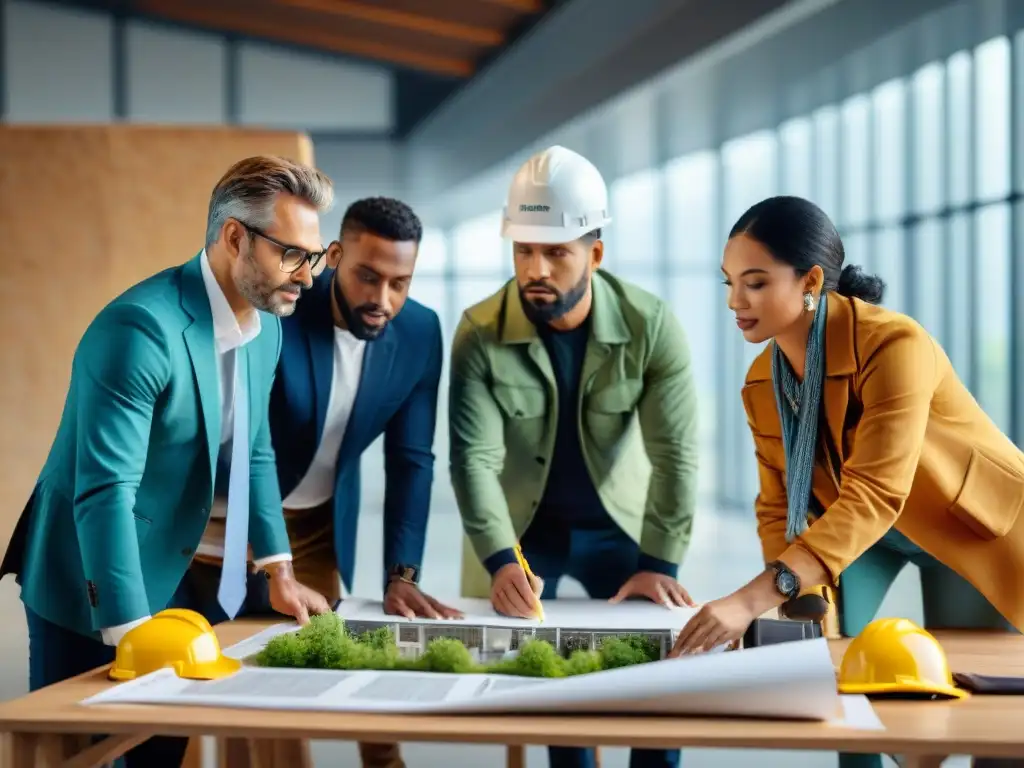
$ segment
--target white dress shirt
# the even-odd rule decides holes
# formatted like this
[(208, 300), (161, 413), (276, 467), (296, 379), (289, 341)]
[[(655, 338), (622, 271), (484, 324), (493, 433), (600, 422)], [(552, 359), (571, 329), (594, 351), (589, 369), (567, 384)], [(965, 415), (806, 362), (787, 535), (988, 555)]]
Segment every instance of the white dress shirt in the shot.
[[(202, 276), (210, 304), (217, 352), (221, 399), (221, 421), (220, 450), (230, 450), (233, 432), (234, 400), (235, 350), (256, 338), (261, 331), (260, 314), (253, 309), (244, 319), (243, 327), (229, 304), (211, 269), (205, 248), (200, 257)], [(103, 629), (101, 633), (105, 644), (115, 646), (126, 632), (148, 620), (151, 616), (146, 616), (133, 621), (113, 627)], [(274, 562), (291, 560), (291, 553), (283, 553), (263, 558), (253, 563), (258, 568)], [(210, 515), (223, 517), (226, 513), (226, 505), (223, 500), (215, 499)]]
[(366, 342), (357, 338), (349, 331), (335, 327), (332, 383), (322, 436), (311, 464), (303, 478), (283, 502), (286, 509), (308, 509), (321, 505), (334, 495), (337, 460), (359, 387)]

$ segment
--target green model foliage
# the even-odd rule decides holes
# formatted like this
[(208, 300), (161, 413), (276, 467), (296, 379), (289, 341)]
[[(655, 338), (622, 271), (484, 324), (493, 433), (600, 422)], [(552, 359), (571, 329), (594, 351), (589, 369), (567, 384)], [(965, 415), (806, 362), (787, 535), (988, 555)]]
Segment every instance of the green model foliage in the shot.
[(437, 638), (429, 643), (420, 657), (414, 660), (401, 658), (390, 629), (382, 628), (357, 636), (346, 630), (343, 620), (334, 613), (312, 617), (309, 624), (298, 631), (273, 638), (253, 659), (259, 666), (272, 667), (347, 670), (408, 670), (453, 673), (486, 673), (553, 678), (577, 675), (659, 660), (661, 651), (653, 642), (642, 636), (605, 639), (597, 650), (577, 649), (564, 659), (548, 641), (532, 638), (524, 643), (515, 657), (487, 664), (476, 663), (462, 642), (454, 638)]

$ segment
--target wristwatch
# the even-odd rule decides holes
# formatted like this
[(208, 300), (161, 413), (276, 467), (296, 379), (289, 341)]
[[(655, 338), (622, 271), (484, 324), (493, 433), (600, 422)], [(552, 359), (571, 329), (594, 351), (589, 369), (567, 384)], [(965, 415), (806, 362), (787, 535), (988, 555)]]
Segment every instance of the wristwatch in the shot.
[(387, 579), (388, 583), (395, 581), (403, 581), (414, 585), (418, 585), (419, 574), (419, 570), (417, 566), (404, 564), (398, 564), (389, 568), (387, 572)]
[(767, 565), (774, 571), (775, 576), (774, 581), (776, 590), (785, 598), (791, 600), (799, 595), (801, 587), (799, 577), (783, 563), (778, 561), (773, 561)]

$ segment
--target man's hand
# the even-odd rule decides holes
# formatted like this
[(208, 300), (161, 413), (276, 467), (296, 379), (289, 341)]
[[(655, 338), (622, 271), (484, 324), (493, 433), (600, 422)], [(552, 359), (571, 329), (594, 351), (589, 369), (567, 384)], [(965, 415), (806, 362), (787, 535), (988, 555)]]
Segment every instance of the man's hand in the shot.
[(540, 595), (543, 590), (543, 581), (536, 577), (530, 579), (519, 563), (510, 563), (501, 567), (493, 577), (491, 591), (491, 604), (497, 612), (506, 616), (522, 618), (537, 618)]
[(327, 600), (323, 595), (303, 585), (296, 580), (290, 562), (281, 562), (269, 565), (266, 569), (269, 577), (269, 596), (271, 607), (279, 613), (294, 617), (300, 625), (308, 625), (310, 615), (324, 614), (331, 610)]
[(615, 596), (610, 599), (610, 603), (617, 603), (634, 596), (645, 597), (652, 601), (670, 608), (677, 606), (693, 606), (694, 602), (684, 588), (677, 580), (663, 574), (651, 571), (642, 571), (635, 574), (626, 582)]
[(420, 590), (417, 585), (399, 579), (395, 579), (389, 583), (384, 599), (384, 610), (386, 614), (401, 615), (408, 619), (423, 617), (437, 619), (458, 619), (463, 618), (463, 614), (455, 609), (445, 605)]
[(680, 633), (669, 657), (711, 650), (721, 645), (732, 644), (741, 639), (745, 632), (757, 615), (739, 592), (734, 594), (705, 604), (690, 620)]

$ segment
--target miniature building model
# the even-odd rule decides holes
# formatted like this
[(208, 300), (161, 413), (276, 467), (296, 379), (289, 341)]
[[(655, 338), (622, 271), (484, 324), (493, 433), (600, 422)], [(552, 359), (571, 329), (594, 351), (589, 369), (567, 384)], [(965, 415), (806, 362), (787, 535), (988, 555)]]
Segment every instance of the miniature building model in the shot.
[(642, 636), (659, 648), (661, 657), (665, 658), (673, 646), (676, 633), (671, 631), (631, 630), (604, 631), (588, 629), (529, 627), (515, 629), (450, 621), (424, 622), (415, 624), (393, 621), (359, 621), (345, 620), (346, 630), (355, 635), (385, 627), (391, 631), (402, 657), (417, 659), (432, 640), (439, 638), (454, 638), (462, 642), (478, 662), (491, 661), (516, 651), (530, 638), (545, 640), (552, 644), (560, 654), (567, 657), (575, 650), (597, 650), (605, 639), (612, 637)]

